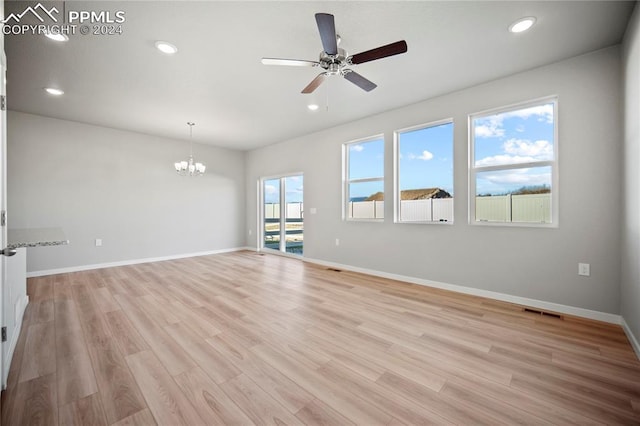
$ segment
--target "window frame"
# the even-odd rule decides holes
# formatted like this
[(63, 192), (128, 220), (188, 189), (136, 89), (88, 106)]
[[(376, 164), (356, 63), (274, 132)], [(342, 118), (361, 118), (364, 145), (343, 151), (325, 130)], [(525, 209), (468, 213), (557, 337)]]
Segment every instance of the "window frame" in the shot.
[(453, 217), (451, 221), (442, 222), (438, 221), (405, 221), (401, 220), (401, 202), (400, 198), (401, 194), (400, 187), (400, 134), (439, 126), (447, 124), (451, 124), (453, 127), (452, 139), (451, 143), (453, 168), (452, 175), (452, 181), (454, 188), (452, 199), (455, 207), (455, 124), (453, 117), (442, 119), (395, 130), (393, 144), (393, 168), (394, 195), (393, 199), (394, 203), (394, 223), (405, 224), (453, 225), (455, 221), (455, 208)]
[[(342, 191), (343, 203), (342, 210), (342, 217), (343, 221), (365, 222), (384, 222), (385, 218), (355, 218), (349, 216), (349, 211), (350, 193), (349, 189), (351, 184), (355, 183), (382, 182), (383, 186), (383, 193), (386, 199), (386, 192), (384, 187), (385, 173), (385, 157), (386, 143), (384, 133), (349, 141), (342, 144), (343, 170), (342, 182), (343, 180)], [(382, 140), (383, 148), (382, 168), (383, 172), (382, 177), (369, 177), (365, 178), (349, 179), (350, 173), (350, 161), (349, 146), (354, 145), (377, 141)]]
[[(477, 112), (468, 115), (468, 178), (469, 198), (468, 221), (470, 225), (479, 226), (522, 227), (549, 228), (557, 228), (559, 224), (559, 137), (559, 125), (558, 121), (559, 111), (559, 99), (558, 95), (553, 95)], [(553, 137), (553, 160), (475, 167), (475, 134), (473, 121), (477, 118), (548, 104), (553, 103), (554, 126)], [(522, 222), (504, 222), (482, 221), (476, 220), (476, 175), (481, 172), (510, 170), (532, 168), (537, 167), (551, 167), (551, 219), (550, 223)]]

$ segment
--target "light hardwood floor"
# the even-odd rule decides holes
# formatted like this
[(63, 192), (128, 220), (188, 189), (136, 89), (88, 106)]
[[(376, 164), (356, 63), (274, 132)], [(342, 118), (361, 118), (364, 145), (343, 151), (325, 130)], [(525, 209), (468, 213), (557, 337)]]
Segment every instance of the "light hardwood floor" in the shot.
[(407, 424), (640, 424), (640, 364), (619, 326), (568, 317), (560, 319), (527, 313), (515, 305), (347, 272), (338, 272), (285, 257), (242, 252), (28, 279), (29, 302), (2, 403), (2, 425), (77, 425), (324, 424), (347, 425)]

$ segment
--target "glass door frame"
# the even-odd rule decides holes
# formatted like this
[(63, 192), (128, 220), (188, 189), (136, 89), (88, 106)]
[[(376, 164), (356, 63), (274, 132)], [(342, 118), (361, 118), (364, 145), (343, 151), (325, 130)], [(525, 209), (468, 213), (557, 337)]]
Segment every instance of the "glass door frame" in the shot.
[[(286, 197), (286, 179), (292, 177), (299, 176), (304, 179), (303, 172), (295, 172), (293, 173), (283, 174), (258, 178), (258, 221), (257, 250), (298, 258), (303, 257), (304, 252), (300, 254), (287, 252), (286, 241), (287, 208)], [(280, 212), (279, 217), (280, 241), (278, 249), (265, 247), (265, 223), (266, 219), (265, 204), (265, 183), (272, 180), (279, 180), (279, 192)], [(304, 236), (304, 214), (301, 210), (301, 216)], [(304, 193), (302, 204), (304, 205)]]

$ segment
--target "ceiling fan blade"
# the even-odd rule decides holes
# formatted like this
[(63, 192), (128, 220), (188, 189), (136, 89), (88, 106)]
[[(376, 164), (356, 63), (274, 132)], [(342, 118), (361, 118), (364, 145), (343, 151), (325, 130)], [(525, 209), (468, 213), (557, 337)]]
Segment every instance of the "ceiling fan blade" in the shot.
[(270, 58), (262, 58), (261, 60), (262, 64), (267, 65), (273, 65), (296, 66), (301, 66), (314, 67), (319, 65), (319, 62), (315, 61), (299, 60), (292, 59)]
[(319, 86), (323, 83), (327, 76), (326, 73), (322, 73), (317, 76), (303, 89), (301, 93), (306, 94), (312, 93)]
[(406, 41), (402, 40), (397, 42), (356, 54), (350, 57), (348, 61), (353, 64), (359, 64), (383, 58), (407, 52), (407, 45)]
[(344, 77), (346, 79), (368, 92), (376, 88), (377, 85), (356, 72), (351, 70), (346, 70), (349, 72), (345, 72)]
[(329, 55), (337, 55), (338, 53), (337, 40), (335, 26), (334, 15), (323, 13), (317, 13), (315, 16), (321, 39), (324, 51)]

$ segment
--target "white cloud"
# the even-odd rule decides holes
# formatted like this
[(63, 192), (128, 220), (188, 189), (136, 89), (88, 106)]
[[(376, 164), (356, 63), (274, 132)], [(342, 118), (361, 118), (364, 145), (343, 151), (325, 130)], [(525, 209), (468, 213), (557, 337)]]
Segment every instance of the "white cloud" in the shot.
[(416, 159), (426, 161), (433, 159), (433, 154), (429, 151), (425, 150), (419, 155), (418, 155), (411, 153), (408, 154), (408, 158), (411, 160), (415, 160)]
[(496, 137), (500, 137), (504, 136), (505, 131), (502, 125), (502, 121), (503, 121), (501, 116), (492, 116), (481, 119), (475, 121), (476, 125), (474, 130), (475, 132), (475, 137), (482, 138)]
[(529, 173), (529, 169), (517, 169), (506, 173), (504, 172), (500, 173), (483, 175), (482, 178), (494, 184), (507, 184), (525, 186), (549, 185), (551, 178), (550, 173), (543, 173), (533, 174)]
[(364, 150), (364, 146), (359, 144), (355, 145), (351, 145), (350, 147), (350, 151), (355, 152), (361, 152)]
[[(537, 116), (539, 121), (549, 123), (554, 123), (553, 103), (535, 106), (527, 108), (501, 113), (495, 115), (489, 116), (474, 120), (475, 124), (474, 130), (475, 136), (479, 138), (500, 137), (504, 136), (505, 130), (503, 126), (503, 121), (509, 118), (516, 117), (526, 119), (532, 116)], [(526, 130), (521, 125), (516, 128), (517, 133)]]
[(265, 185), (264, 191), (265, 189), (265, 194), (273, 194), (277, 193), (277, 190), (275, 186), (271, 185)]
[(424, 150), (421, 155), (417, 157), (419, 159), (424, 161), (428, 161), (432, 159), (433, 159), (433, 154), (430, 152), (426, 150)]
[(518, 139), (508, 139), (503, 145), (504, 150), (507, 154), (529, 156), (536, 158), (538, 160), (549, 160), (553, 158), (553, 146), (548, 140), (539, 140), (532, 142), (528, 140)]
[(539, 121), (544, 121), (548, 123), (553, 123), (553, 103), (548, 104), (535, 106), (527, 108), (511, 111), (501, 114), (501, 116), (505, 118), (516, 117), (526, 119), (532, 116), (539, 116)]
[(549, 160), (553, 159), (553, 145), (548, 141), (544, 140), (540, 140), (533, 142), (527, 140), (517, 139), (510, 139), (503, 143), (503, 149), (505, 153), (480, 159), (476, 161), (476, 167), (524, 163)]

